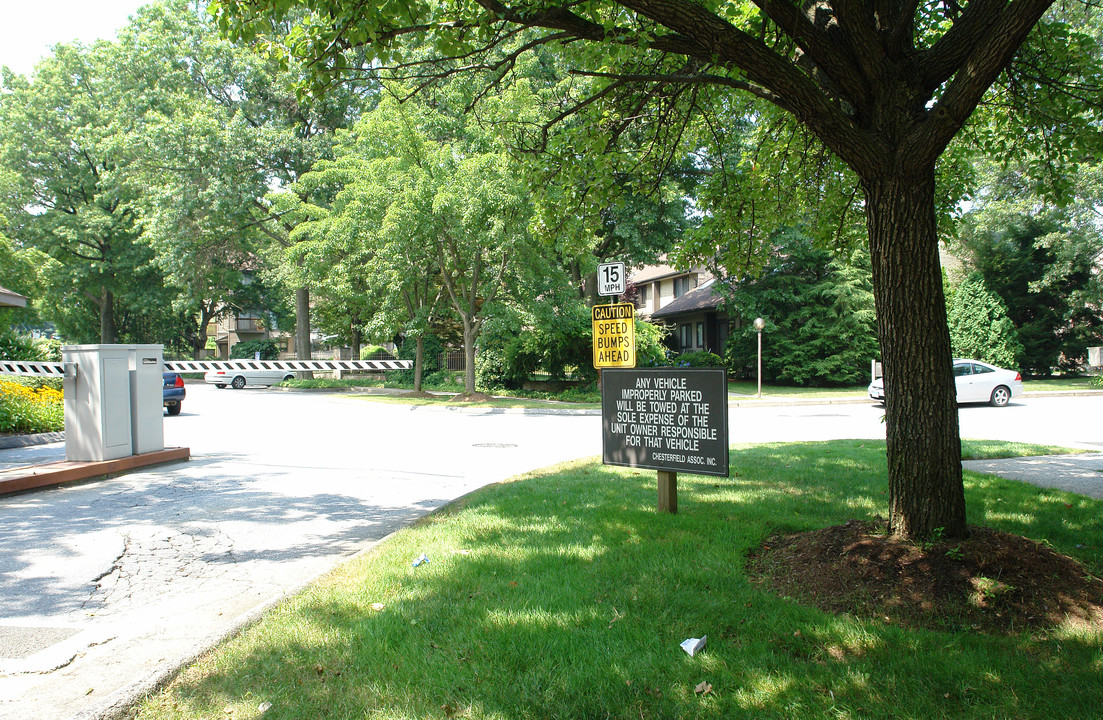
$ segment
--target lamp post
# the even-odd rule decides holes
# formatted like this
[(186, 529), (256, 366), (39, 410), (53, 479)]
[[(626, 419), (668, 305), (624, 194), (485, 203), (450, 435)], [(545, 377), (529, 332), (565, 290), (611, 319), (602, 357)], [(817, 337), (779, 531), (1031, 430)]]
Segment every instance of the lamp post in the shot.
[(756, 375), (757, 383), (757, 397), (761, 399), (762, 395), (761, 389), (762, 383), (761, 373), (762, 375), (762, 332), (765, 326), (765, 320), (759, 317), (754, 320), (753, 325), (757, 333), (757, 371)]

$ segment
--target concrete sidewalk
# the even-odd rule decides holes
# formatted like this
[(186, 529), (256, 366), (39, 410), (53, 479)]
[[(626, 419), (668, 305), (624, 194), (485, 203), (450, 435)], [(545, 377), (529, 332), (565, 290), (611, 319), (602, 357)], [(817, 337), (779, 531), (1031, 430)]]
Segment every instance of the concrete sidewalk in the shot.
[(1096, 499), (1103, 499), (1103, 453), (1086, 453), (1080, 454), (1003, 459), (966, 461), (962, 463), (964, 469), (975, 472), (989, 474), (1030, 483), (1040, 487), (1061, 490), (1080, 494)]

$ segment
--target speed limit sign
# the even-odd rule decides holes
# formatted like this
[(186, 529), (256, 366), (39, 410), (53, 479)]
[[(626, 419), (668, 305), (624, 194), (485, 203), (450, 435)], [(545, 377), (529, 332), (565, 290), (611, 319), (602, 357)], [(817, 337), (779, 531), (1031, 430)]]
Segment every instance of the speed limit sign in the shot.
[(627, 280), (624, 262), (600, 263), (597, 271), (598, 285), (598, 294), (604, 296), (623, 295), (627, 290)]

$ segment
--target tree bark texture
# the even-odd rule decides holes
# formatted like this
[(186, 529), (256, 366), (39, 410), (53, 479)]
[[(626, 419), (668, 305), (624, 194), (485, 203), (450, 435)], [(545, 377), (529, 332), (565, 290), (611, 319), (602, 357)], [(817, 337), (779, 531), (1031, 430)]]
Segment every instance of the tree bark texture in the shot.
[[(310, 306), (309, 289), (304, 287), (295, 289), (295, 317), (296, 321), (295, 336), (295, 355), (297, 360), (312, 360), (310, 333)], [(299, 373), (300, 377), (306, 379), (313, 378), (313, 372), (309, 371)]]
[(295, 317), (296, 321), (295, 336), (295, 348), (296, 358), (300, 360), (311, 360), (310, 327), (310, 301), (308, 288), (297, 288), (295, 292)]
[(100, 305), (100, 340), (101, 344), (111, 344), (117, 342), (117, 333), (114, 314), (114, 300), (112, 291), (105, 289), (102, 294)]
[(912, 176), (890, 173), (873, 180), (864, 180), (874, 291), (885, 384), (888, 471), (891, 533), (904, 538), (924, 538), (940, 531), (945, 537), (962, 537), (967, 534), (957, 407), (934, 210), (934, 171)]
[(423, 335), (419, 335), (416, 339), (415, 344), (414, 375), (414, 391), (419, 393), (422, 389), (422, 379), (423, 375), (425, 346)]
[(463, 323), (465, 366), (465, 394), (471, 395), (475, 393), (476, 389), (475, 364), (475, 346), (479, 330), (476, 319), (465, 315), (463, 319)]

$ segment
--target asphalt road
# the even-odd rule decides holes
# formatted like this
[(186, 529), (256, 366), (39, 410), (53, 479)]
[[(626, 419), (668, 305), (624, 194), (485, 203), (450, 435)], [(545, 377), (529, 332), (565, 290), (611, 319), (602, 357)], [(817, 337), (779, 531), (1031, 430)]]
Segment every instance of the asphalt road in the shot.
[[(552, 414), (408, 407), (368, 402), (351, 397), (247, 389), (237, 392), (190, 384), (182, 415), (165, 419), (166, 445), (191, 447), (193, 460), (102, 481), (0, 498), (0, 695), (0, 719), (97, 717), (157, 681), (167, 670), (338, 563), (430, 511), (481, 486), (560, 461), (600, 454), (600, 418), (595, 414)], [(968, 407), (961, 409), (962, 436), (1055, 443), (1091, 449), (1103, 448), (1095, 420), (1103, 411), (1103, 397), (1031, 398), (1006, 408)], [(883, 437), (882, 407), (866, 404), (733, 408), (729, 417), (732, 443)], [(0, 451), (0, 467), (59, 458), (62, 445)]]

